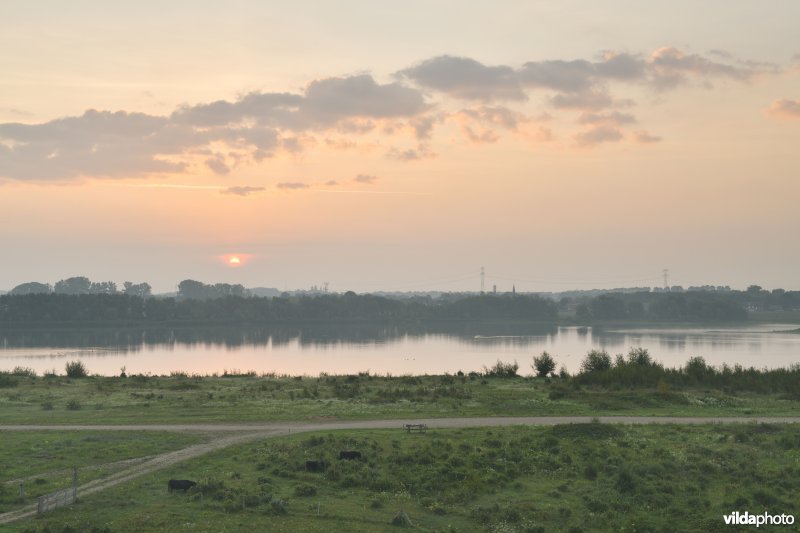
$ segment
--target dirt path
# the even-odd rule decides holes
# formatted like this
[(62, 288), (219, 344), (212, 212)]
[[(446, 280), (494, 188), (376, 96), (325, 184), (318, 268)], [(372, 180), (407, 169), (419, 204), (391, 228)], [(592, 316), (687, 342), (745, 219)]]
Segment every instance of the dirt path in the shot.
[[(773, 424), (800, 423), (800, 417), (759, 417), (749, 418), (727, 417), (637, 417), (496, 417), (350, 421), (324, 422), (284, 422), (257, 424), (196, 424), (94, 425), (0, 425), (0, 434), (4, 431), (51, 431), (66, 430), (212, 432), (225, 434), (205, 443), (196, 444), (179, 450), (157, 455), (103, 478), (94, 480), (78, 487), (78, 495), (83, 496), (107, 489), (145, 474), (233, 445), (261, 438), (271, 438), (296, 433), (325, 430), (348, 429), (373, 429), (402, 428), (404, 423), (426, 424), (430, 429), (522, 425), (546, 426), (573, 423), (586, 423), (596, 420), (603, 423), (642, 424), (712, 424), (735, 423), (769, 423)], [(11, 512), (0, 514), (0, 525), (36, 515), (36, 503)]]

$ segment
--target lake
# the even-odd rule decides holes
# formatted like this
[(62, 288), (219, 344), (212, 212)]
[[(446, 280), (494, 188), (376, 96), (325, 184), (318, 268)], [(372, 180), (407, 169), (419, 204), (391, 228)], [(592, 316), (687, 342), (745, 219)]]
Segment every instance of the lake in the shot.
[(756, 324), (744, 326), (649, 328), (532, 327), (515, 325), (487, 325), (462, 324), (432, 327), (364, 326), (285, 326), (264, 328), (208, 327), (130, 329), (24, 329), (0, 330), (0, 370), (10, 370), (18, 366), (31, 368), (40, 374), (53, 370), (62, 375), (68, 361), (82, 361), (91, 374), (118, 375), (124, 366), (128, 374), (167, 375), (175, 371), (204, 375), (251, 371), (294, 375), (343, 374), (364, 371), (380, 374), (434, 374), (477, 371), (500, 360), (505, 362), (518, 361), (521, 375), (531, 374), (532, 357), (546, 350), (571, 373), (577, 371), (586, 353), (592, 349), (603, 349), (614, 355), (641, 345), (666, 366), (678, 367), (694, 356), (704, 357), (709, 364), (718, 366), (722, 364), (775, 368), (800, 363), (800, 335), (776, 332), (798, 328), (791, 324)]

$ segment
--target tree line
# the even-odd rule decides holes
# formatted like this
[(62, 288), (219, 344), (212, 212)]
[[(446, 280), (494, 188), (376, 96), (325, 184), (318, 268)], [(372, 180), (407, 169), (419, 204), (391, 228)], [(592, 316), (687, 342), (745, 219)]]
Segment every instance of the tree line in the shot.
[(11, 294), (0, 296), (0, 323), (71, 322), (75, 323), (130, 322), (210, 322), (264, 324), (275, 322), (318, 321), (393, 321), (420, 322), (434, 320), (516, 320), (534, 322), (554, 322), (557, 318), (557, 306), (553, 301), (535, 296), (514, 295), (502, 296), (473, 296), (451, 301), (420, 300), (402, 301), (368, 294), (360, 295), (349, 292), (343, 294), (329, 294), (313, 296), (286, 296), (270, 298), (248, 297), (237, 295), (201, 299), (184, 297), (148, 298), (119, 293), (83, 294), (43, 293), (19, 295)]

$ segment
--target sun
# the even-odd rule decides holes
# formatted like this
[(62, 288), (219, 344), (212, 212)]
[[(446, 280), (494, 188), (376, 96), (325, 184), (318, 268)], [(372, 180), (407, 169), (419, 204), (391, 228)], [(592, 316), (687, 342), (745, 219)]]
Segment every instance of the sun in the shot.
[(222, 255), (218, 256), (218, 260), (219, 260), (225, 265), (232, 268), (241, 267), (248, 263), (251, 256), (250, 254), (242, 253), (229, 253)]

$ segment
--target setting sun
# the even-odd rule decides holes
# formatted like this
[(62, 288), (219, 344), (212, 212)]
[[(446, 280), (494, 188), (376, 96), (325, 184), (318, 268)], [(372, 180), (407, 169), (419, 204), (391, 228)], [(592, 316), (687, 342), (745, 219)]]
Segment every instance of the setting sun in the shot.
[(240, 258), (236, 256), (233, 256), (229, 258), (228, 263), (229, 265), (234, 266), (238, 266), (242, 263), (241, 262)]

